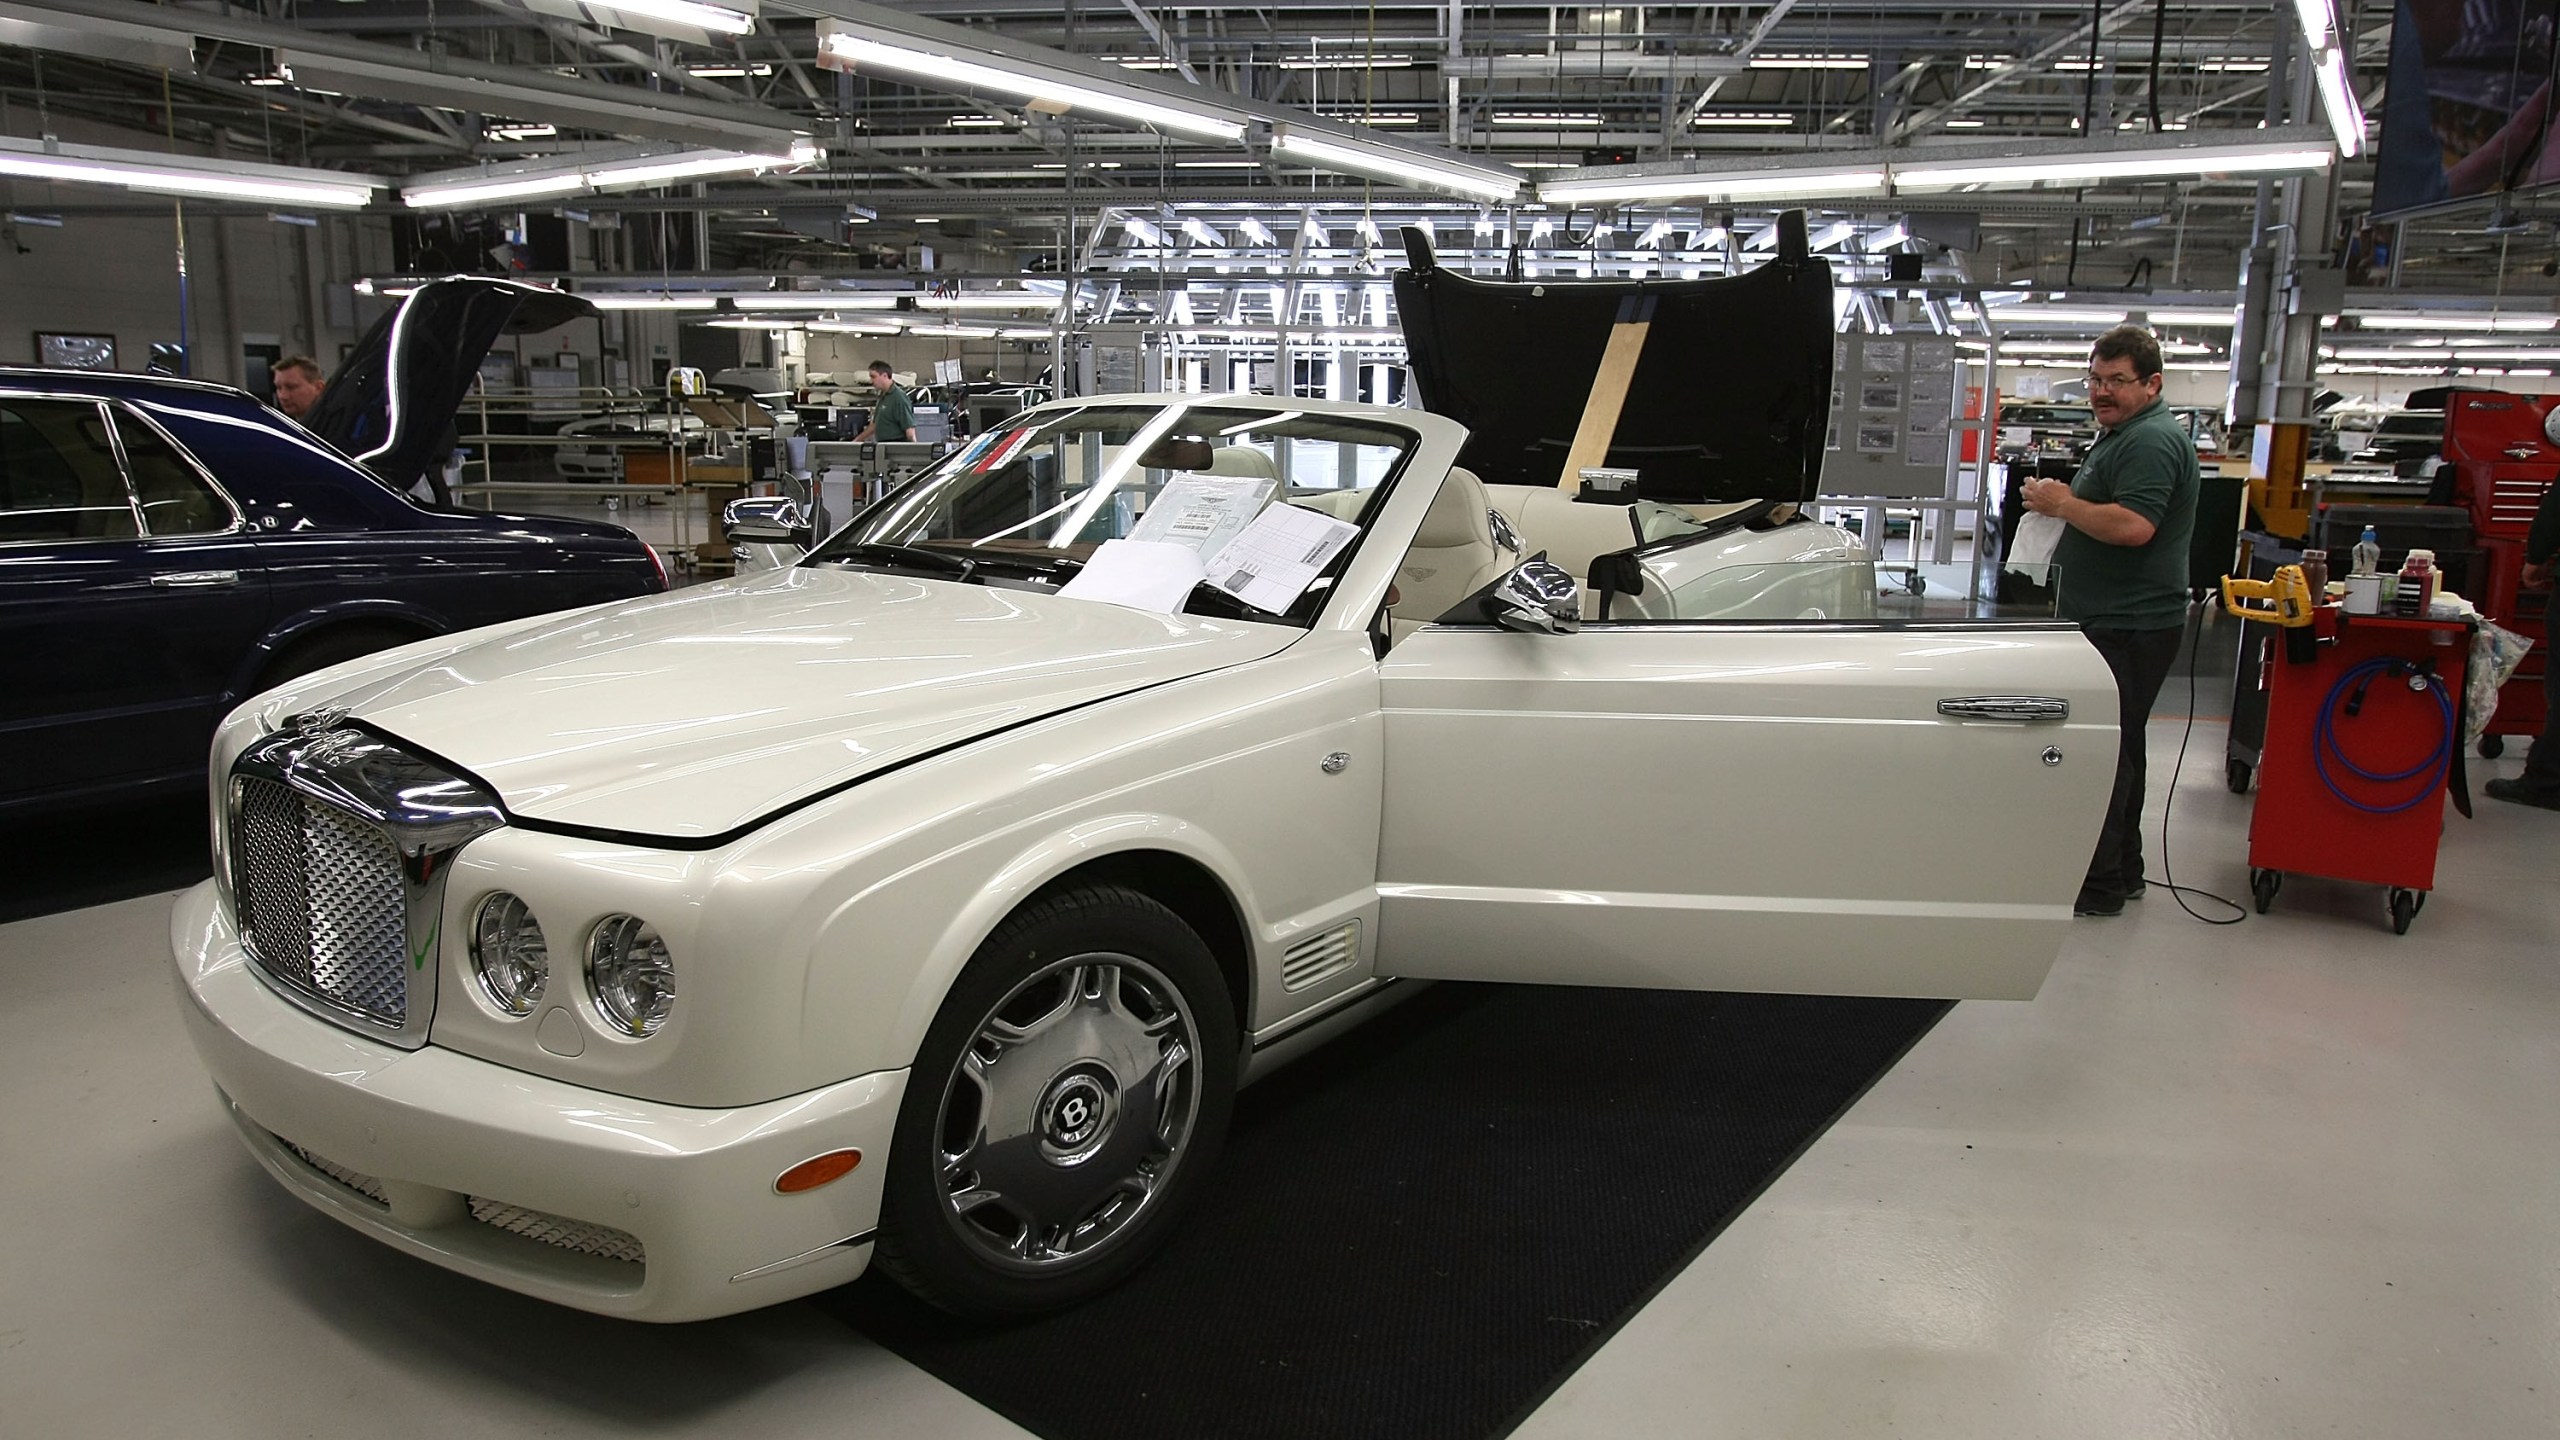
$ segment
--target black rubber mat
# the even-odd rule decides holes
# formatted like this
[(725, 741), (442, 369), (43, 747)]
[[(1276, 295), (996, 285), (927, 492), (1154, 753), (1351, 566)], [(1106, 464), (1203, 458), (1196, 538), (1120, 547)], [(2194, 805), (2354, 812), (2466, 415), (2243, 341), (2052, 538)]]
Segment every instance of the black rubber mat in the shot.
[(95, 807), (0, 823), (0, 914), (2, 923), (188, 887), (211, 874), (206, 803), (201, 787), (192, 792), (168, 798)]
[(1467, 1440), (1506, 1433), (1712, 1238), (1949, 1008), (1946, 1002), (1443, 985), (1245, 1092), (1210, 1191), (1166, 1251), (1125, 1286), (1062, 1316), (1004, 1330), (974, 1330), (943, 1319), (876, 1275), (817, 1302), (964, 1393), (1048, 1440), (1350, 1437)]

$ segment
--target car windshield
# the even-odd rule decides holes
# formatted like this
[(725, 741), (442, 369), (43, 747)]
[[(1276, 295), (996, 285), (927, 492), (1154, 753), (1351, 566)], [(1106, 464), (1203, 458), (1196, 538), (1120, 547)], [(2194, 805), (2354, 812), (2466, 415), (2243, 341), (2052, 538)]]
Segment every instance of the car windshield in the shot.
[[(1149, 564), (1197, 565), (1204, 579), (1177, 608), (1193, 613), (1307, 624), (1378, 510), (1378, 499), (1418, 442), (1413, 431), (1380, 421), (1300, 410), (1280, 402), (1226, 397), (1145, 404), (1119, 402), (1033, 412), (980, 435), (856, 517), (803, 562), (894, 570), (989, 584), (1064, 586), (1085, 569), (1126, 564), (1138, 553), (1124, 548), (1099, 565), (1095, 556), (1112, 540), (1184, 547), (1190, 558), (1155, 549)], [(1282, 575), (1313, 561), (1313, 571)]]
[(2441, 413), (2413, 412), (2387, 416), (2380, 423), (2376, 434), (2404, 438), (2436, 438), (2442, 434), (2444, 421)]

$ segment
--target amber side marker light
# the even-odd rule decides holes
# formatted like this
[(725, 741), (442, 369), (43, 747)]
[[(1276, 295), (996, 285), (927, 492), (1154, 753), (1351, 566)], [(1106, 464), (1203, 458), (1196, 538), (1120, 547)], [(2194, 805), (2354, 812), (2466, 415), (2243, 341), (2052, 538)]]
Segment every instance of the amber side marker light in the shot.
[(775, 1183), (775, 1191), (784, 1194), (803, 1193), (826, 1185), (853, 1171), (863, 1158), (859, 1149), (847, 1149), (824, 1154), (799, 1163), (782, 1173)]

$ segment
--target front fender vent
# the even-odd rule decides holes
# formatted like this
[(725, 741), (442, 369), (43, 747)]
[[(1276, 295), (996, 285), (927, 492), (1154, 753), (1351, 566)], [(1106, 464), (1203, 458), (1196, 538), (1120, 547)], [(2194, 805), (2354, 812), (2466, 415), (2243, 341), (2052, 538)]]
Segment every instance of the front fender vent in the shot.
[(1295, 943), (1284, 952), (1281, 975), (1283, 991), (1294, 992), (1304, 989), (1354, 966), (1359, 959), (1361, 922), (1355, 918), (1333, 929)]

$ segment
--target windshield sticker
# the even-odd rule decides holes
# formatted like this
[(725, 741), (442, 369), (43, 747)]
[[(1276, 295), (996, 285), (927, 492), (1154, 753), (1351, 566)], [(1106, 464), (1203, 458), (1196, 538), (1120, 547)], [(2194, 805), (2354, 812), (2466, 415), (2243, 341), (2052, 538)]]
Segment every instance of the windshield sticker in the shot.
[(1360, 533), (1358, 525), (1313, 511), (1282, 504), (1265, 510), (1208, 561), (1207, 572), (1213, 585), (1257, 609), (1283, 615), (1313, 583), (1326, 565)]
[(1132, 540), (1181, 544), (1204, 556), (1213, 555), (1239, 535), (1272, 498), (1278, 488), (1275, 481), (1250, 478), (1183, 476), (1170, 480), (1150, 502), (1127, 538)]

